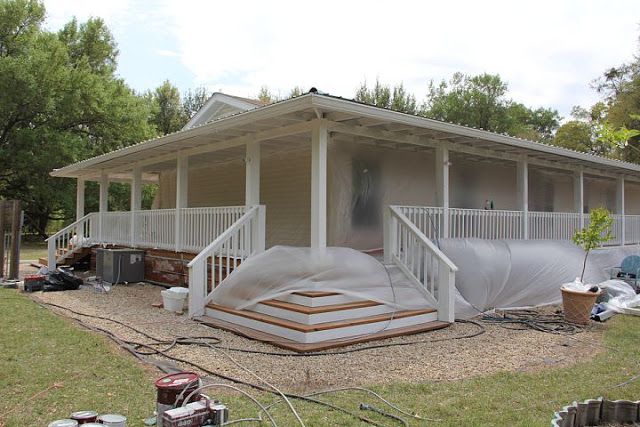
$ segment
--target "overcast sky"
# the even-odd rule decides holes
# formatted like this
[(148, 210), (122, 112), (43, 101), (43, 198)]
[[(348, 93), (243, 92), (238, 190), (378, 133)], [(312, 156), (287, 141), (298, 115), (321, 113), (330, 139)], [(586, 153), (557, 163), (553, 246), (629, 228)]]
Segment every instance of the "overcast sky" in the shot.
[(306, 90), (313, 86), (331, 94), (352, 98), (361, 81), (374, 82), (376, 78), (389, 85), (401, 82), (422, 101), (430, 79), (441, 80), (458, 71), (470, 74), (498, 72), (509, 85), (511, 97), (530, 106), (556, 107), (565, 118), (573, 105), (591, 105), (597, 98), (589, 83), (607, 68), (632, 60), (639, 51), (640, 0), (576, 1), (400, 1), (334, 1), (310, 2), (298, 1), (90, 0), (44, 0), (48, 13), (47, 27), (55, 31), (75, 15), (81, 22), (94, 15), (103, 18), (114, 34), (119, 47), (119, 74), (136, 90), (152, 89), (167, 78), (182, 90), (199, 86), (241, 96), (254, 96), (263, 84), (285, 96), (296, 84)]

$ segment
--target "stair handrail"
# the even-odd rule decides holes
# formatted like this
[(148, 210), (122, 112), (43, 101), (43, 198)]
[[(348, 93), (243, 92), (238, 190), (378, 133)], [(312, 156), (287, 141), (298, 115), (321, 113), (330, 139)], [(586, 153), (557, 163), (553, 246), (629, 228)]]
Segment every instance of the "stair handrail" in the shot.
[[(95, 211), (86, 215), (63, 228), (47, 238), (44, 242), (47, 242), (47, 253), (48, 267), (51, 271), (56, 268), (57, 260), (56, 251), (59, 249), (68, 249), (70, 243), (73, 236), (78, 234), (77, 229), (83, 230), (87, 228), (85, 224), (89, 224), (88, 230), (91, 235), (90, 224), (90, 219), (96, 215)], [(80, 237), (90, 239), (94, 236), (84, 236), (84, 234)]]
[[(425, 290), (430, 300), (437, 305), (438, 315), (439, 320), (451, 323), (455, 318), (454, 306), (455, 302), (455, 274), (458, 270), (457, 266), (405, 215), (395, 206), (389, 206), (385, 236), (385, 251), (389, 252), (384, 257), (399, 267), (411, 281)], [(434, 264), (438, 265), (436, 275)], [(437, 286), (437, 296), (435, 291)]]
[[(235, 222), (223, 232), (187, 264), (189, 283), (189, 318), (204, 314), (204, 308), (210, 297), (208, 290), (208, 258), (215, 258), (216, 254), (220, 258), (224, 255), (227, 264), (224, 275), (219, 265), (218, 272), (218, 283), (228, 276), (230, 267), (236, 268), (239, 263), (254, 255), (264, 251), (265, 247), (265, 207), (261, 205), (256, 205), (251, 207)], [(215, 283), (215, 272), (212, 267), (211, 275)]]

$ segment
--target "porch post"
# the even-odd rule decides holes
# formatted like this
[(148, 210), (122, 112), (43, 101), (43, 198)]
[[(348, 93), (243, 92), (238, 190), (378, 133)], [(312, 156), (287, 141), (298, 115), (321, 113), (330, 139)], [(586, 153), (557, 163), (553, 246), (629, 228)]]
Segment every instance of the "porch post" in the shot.
[(626, 241), (625, 218), (625, 182), (624, 177), (618, 177), (616, 185), (616, 213), (621, 216), (620, 219), (620, 244), (624, 246)]
[(443, 218), (439, 237), (444, 238), (448, 238), (450, 234), (449, 231), (449, 169), (450, 165), (448, 148), (442, 147), (437, 147), (436, 150), (435, 162), (436, 184), (436, 197), (437, 205), (443, 207)]
[(522, 237), (525, 241), (529, 239), (528, 218), (528, 164), (526, 155), (523, 155), (521, 160), (517, 162), (517, 194), (518, 210), (522, 211)]
[(327, 158), (328, 132), (326, 124), (318, 124), (313, 127), (312, 132), (311, 144), (312, 148), (311, 161), (311, 248), (322, 248), (326, 247), (326, 229), (327, 189)]
[(103, 226), (104, 221), (103, 214), (108, 211), (108, 195), (109, 185), (108, 174), (103, 170), (100, 177), (99, 188), (99, 231), (98, 233), (99, 243), (104, 243), (104, 239)]
[(85, 180), (81, 178), (78, 178), (77, 181), (76, 204), (76, 221), (80, 220), (85, 214)]
[(580, 229), (584, 228), (585, 221), (584, 214), (584, 174), (581, 166), (574, 174), (573, 179), (574, 189), (573, 193), (574, 201), (574, 211), (580, 214), (579, 219), (579, 225)]
[(137, 166), (132, 170), (131, 197), (130, 207), (131, 215), (130, 234), (131, 246), (135, 248), (136, 242), (137, 231), (136, 228), (136, 219), (137, 211), (141, 210), (142, 184), (142, 171), (141, 167)]
[(175, 248), (176, 252), (181, 251), (184, 237), (184, 229), (182, 225), (183, 214), (182, 210), (187, 207), (188, 201), (188, 156), (180, 153), (177, 158), (176, 183), (176, 198), (175, 221)]
[(246, 170), (245, 191), (245, 203), (247, 208), (260, 204), (260, 172), (261, 154), (259, 142), (249, 142), (246, 145), (245, 170)]

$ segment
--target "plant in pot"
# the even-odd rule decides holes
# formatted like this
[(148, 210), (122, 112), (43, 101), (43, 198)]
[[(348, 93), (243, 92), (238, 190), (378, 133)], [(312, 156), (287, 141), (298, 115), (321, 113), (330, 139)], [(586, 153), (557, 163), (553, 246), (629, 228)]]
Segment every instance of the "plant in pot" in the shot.
[(590, 315), (592, 308), (601, 292), (597, 286), (586, 286), (582, 285), (586, 268), (588, 257), (591, 250), (599, 247), (611, 239), (611, 227), (613, 220), (609, 211), (604, 208), (597, 208), (590, 212), (589, 224), (581, 230), (577, 230), (573, 237), (574, 243), (582, 247), (585, 252), (581, 275), (571, 286), (566, 286), (561, 287), (564, 313), (566, 320), (574, 323), (585, 324), (589, 322)]

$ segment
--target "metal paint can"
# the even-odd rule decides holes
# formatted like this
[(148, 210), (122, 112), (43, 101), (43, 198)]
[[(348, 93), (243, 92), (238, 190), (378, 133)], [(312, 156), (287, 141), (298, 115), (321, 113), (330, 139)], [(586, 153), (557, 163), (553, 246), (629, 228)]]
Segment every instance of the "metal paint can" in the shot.
[(60, 419), (62, 420), (57, 420), (52, 422), (47, 426), (49, 427), (76, 427), (78, 426), (78, 422), (74, 420), (70, 419)]
[(70, 418), (77, 421), (79, 425), (90, 423), (94, 423), (97, 421), (98, 413), (94, 411), (78, 411), (71, 414)]
[(122, 415), (116, 414), (106, 414), (98, 416), (98, 422), (104, 425), (112, 427), (126, 427), (126, 417)]
[[(171, 374), (156, 380), (155, 385), (157, 389), (157, 427), (163, 427), (162, 418), (165, 411), (172, 409), (183, 404), (183, 399), (200, 386), (200, 378), (198, 374), (193, 372), (178, 372), (180, 373)], [(197, 394), (192, 397), (191, 402), (199, 400), (200, 396)]]
[(101, 424), (96, 422), (92, 422), (90, 423), (84, 424), (83, 427), (104, 427), (104, 424)]

